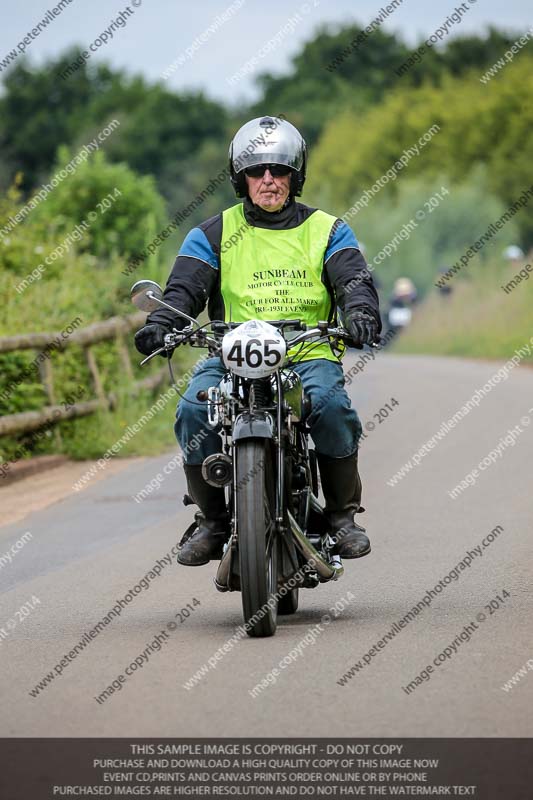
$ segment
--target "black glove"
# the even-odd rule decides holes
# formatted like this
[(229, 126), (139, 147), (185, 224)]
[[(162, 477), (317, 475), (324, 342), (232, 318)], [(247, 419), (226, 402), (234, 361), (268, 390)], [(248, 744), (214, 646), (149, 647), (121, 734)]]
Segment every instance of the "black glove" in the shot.
[(346, 315), (346, 326), (352, 338), (355, 347), (361, 348), (365, 345), (371, 345), (376, 341), (378, 329), (378, 324), (373, 314), (362, 306), (361, 308), (353, 310)]
[(135, 333), (134, 339), (137, 350), (144, 355), (148, 356), (164, 345), (164, 336), (169, 332), (167, 328), (157, 323), (152, 323), (146, 325)]

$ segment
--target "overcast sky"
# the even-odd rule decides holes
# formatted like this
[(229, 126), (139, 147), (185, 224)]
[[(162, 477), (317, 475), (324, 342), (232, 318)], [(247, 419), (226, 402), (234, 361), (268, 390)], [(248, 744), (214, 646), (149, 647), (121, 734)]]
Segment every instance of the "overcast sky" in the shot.
[[(169, 66), (182, 57), (183, 63), (176, 66), (166, 83), (174, 89), (202, 88), (212, 97), (233, 103), (255, 97), (253, 75), (263, 71), (283, 72), (292, 56), (320, 25), (358, 23), (366, 26), (390, 0), (334, 0), (267, 0), (203, 0), (195, 3), (170, 0), (74, 0), (28, 45), (26, 53), (37, 62), (60, 53), (69, 45), (78, 44), (86, 48), (129, 6), (131, 11), (124, 27), (117, 27), (111, 39), (91, 56), (91, 63), (105, 59), (114, 66), (141, 73), (150, 80), (158, 80)], [(533, 22), (533, 3), (522, 0), (465, 0), (466, 11), (461, 22), (451, 28), (450, 35), (478, 32), (490, 24), (512, 31), (525, 31)], [(411, 44), (433, 33), (460, 4), (457, 0), (404, 0), (382, 25), (384, 29), (398, 32)], [(0, 63), (59, 0), (25, 0), (18, 4), (4, 4), (0, 29)], [(278, 40), (246, 76), (231, 84), (227, 81), (278, 34)], [(186, 50), (203, 33), (205, 40), (192, 55), (187, 55)]]

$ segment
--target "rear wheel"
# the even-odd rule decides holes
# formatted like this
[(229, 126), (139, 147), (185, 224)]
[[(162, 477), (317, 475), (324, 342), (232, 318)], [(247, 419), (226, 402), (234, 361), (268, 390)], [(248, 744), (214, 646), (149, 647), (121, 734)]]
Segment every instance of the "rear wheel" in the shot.
[(264, 637), (273, 635), (276, 631), (277, 617), (278, 537), (275, 531), (273, 477), (274, 473), (270, 441), (250, 439), (239, 441), (236, 446), (236, 474), (237, 482), (235, 499), (237, 515), (237, 527), (241, 589), (244, 618), (247, 632), (251, 637)]
[(299, 589), (297, 587), (290, 590), (278, 600), (278, 615), (290, 615), (295, 613), (298, 609), (299, 597)]

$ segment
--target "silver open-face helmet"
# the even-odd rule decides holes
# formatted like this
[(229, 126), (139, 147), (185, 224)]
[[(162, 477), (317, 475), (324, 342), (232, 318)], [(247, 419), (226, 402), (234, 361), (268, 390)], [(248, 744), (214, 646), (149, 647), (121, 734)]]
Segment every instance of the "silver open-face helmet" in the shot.
[(307, 148), (305, 141), (297, 129), (285, 119), (278, 117), (263, 116), (249, 121), (238, 130), (229, 146), (229, 160), (230, 180), (238, 197), (246, 197), (247, 189), (244, 169), (262, 164), (270, 164), (285, 165), (291, 169), (290, 194), (297, 196), (301, 194), (306, 175)]

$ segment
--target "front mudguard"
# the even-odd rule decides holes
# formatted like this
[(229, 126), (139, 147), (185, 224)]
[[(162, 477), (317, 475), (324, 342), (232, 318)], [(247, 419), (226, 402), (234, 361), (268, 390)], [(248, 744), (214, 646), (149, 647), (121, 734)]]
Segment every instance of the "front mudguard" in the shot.
[(235, 421), (232, 434), (233, 441), (235, 442), (240, 440), (253, 438), (258, 439), (273, 439), (275, 434), (274, 420), (270, 414), (266, 412), (258, 411), (253, 412), (245, 411), (238, 415)]

